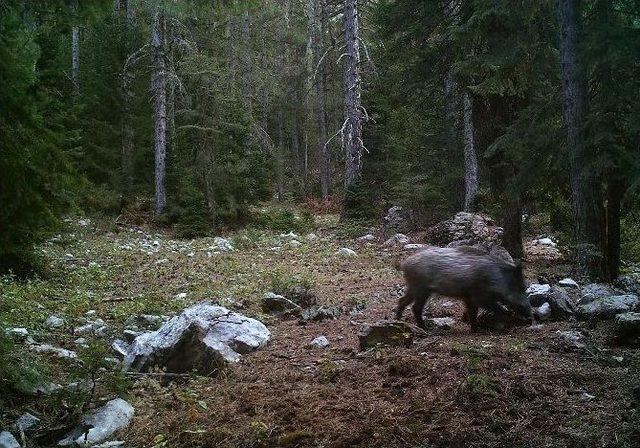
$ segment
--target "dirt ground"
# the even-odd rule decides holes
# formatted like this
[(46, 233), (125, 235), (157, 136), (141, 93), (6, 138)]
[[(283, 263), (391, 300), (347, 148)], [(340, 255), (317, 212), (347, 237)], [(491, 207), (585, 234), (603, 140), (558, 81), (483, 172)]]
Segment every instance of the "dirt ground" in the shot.
[[(60, 261), (58, 275), (39, 289), (19, 292), (45, 298), (43, 317), (51, 310), (77, 317), (94, 308), (118, 333), (131, 313), (150, 312), (170, 314), (193, 302), (211, 298), (265, 322), (273, 336), (267, 347), (244, 356), (239, 364), (227, 368), (213, 376), (164, 379), (156, 375), (134, 377), (127, 396), (136, 411), (132, 425), (117, 437), (131, 447), (640, 447), (640, 356), (637, 347), (619, 345), (613, 338), (610, 322), (565, 321), (513, 328), (505, 332), (485, 331), (473, 334), (462, 320), (462, 306), (448, 298), (434, 298), (425, 312), (432, 317), (453, 316), (457, 321), (451, 329), (435, 329), (420, 335), (409, 348), (382, 347), (360, 352), (357, 335), (363, 324), (391, 317), (402, 278), (392, 265), (405, 252), (383, 250), (379, 242), (363, 245), (339, 235), (334, 224), (317, 228), (317, 240), (301, 236), (302, 247), (292, 248), (277, 235), (236, 234), (237, 251), (208, 255), (210, 239), (176, 244), (166, 235), (148, 235), (135, 229), (114, 231), (91, 227), (78, 230), (73, 242), (52, 244), (48, 255)], [(274, 272), (287, 281), (310, 281), (320, 302), (358, 310), (331, 320), (300, 325), (296, 318), (276, 318), (260, 313), (260, 297), (274, 285)], [(530, 253), (528, 278), (556, 268), (560, 258)], [(556, 331), (578, 329), (586, 335), (586, 347), (580, 350), (566, 345)], [(27, 305), (15, 305), (15, 325), (32, 313)], [(309, 342), (322, 334), (329, 340), (328, 348), (309, 348)], [(359, 255), (344, 259), (335, 253), (341, 247), (352, 247)], [(70, 336), (57, 334), (57, 342), (69, 344)], [(179, 292), (189, 293), (184, 301), (172, 299)], [(408, 311), (404, 320), (413, 322)]]

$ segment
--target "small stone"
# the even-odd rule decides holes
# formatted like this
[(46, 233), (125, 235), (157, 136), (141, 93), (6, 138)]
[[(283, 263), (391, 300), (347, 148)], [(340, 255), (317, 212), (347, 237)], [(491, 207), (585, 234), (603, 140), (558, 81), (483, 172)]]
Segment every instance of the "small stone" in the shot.
[(413, 244), (405, 244), (403, 248), (403, 250), (410, 251), (415, 250), (419, 250), (428, 247), (430, 247), (426, 244), (415, 243)]
[(302, 244), (300, 241), (296, 240), (292, 240), (288, 243), (289, 247), (296, 248), (297, 248), (303, 245)]
[(327, 338), (324, 336), (319, 336), (315, 338), (310, 342), (309, 346), (315, 348), (325, 348), (329, 346), (329, 342)]
[(325, 305), (319, 306), (313, 306), (309, 308), (302, 310), (300, 319), (299, 323), (304, 324), (308, 322), (317, 322), (329, 319), (334, 319), (338, 317), (342, 314), (342, 310), (337, 307)]
[(449, 329), (453, 327), (456, 322), (454, 318), (448, 317), (442, 317), (438, 318), (431, 318), (426, 320), (426, 325), (438, 328)]
[(97, 311), (92, 309), (92, 310), (87, 311), (85, 314), (86, 317), (92, 317), (96, 316), (97, 312)]
[(15, 328), (11, 328), (6, 330), (6, 334), (15, 338), (19, 339), (23, 339), (29, 337), (29, 333), (27, 329), (23, 327), (17, 327)]
[(548, 319), (551, 315), (551, 307), (548, 302), (544, 302), (541, 306), (534, 308), (533, 312), (534, 312), (535, 317), (539, 320), (544, 320)]
[(360, 243), (372, 242), (376, 240), (376, 237), (372, 234), (367, 234), (357, 238), (356, 241)]
[(307, 235), (306, 238), (309, 241), (314, 241), (318, 239), (318, 237), (315, 233), (311, 233)]
[(214, 239), (214, 243), (217, 249), (223, 252), (233, 251), (235, 249), (234, 248), (230, 241), (224, 238), (219, 237), (215, 237)]
[(49, 327), (50, 328), (59, 328), (63, 326), (65, 322), (62, 318), (58, 317), (59, 316), (52, 315), (45, 321), (45, 325)]
[(300, 238), (298, 235), (291, 231), (289, 233), (280, 235), (280, 238), (288, 240), (299, 240)]
[(567, 278), (560, 280), (558, 283), (559, 286), (564, 287), (574, 288), (578, 288), (579, 286), (576, 281), (570, 278)]
[(38, 344), (31, 347), (38, 353), (49, 353), (54, 355), (60, 358), (69, 359), (77, 359), (77, 354), (73, 351), (53, 346), (49, 344)]
[(557, 330), (556, 333), (562, 340), (564, 344), (572, 348), (582, 349), (586, 347), (584, 340), (585, 338), (582, 332), (573, 330), (565, 331)]
[(392, 247), (409, 244), (410, 242), (410, 238), (405, 235), (401, 233), (397, 233), (384, 242), (383, 246), (386, 247)]
[(540, 245), (554, 247), (557, 245), (551, 238), (546, 237), (544, 238), (540, 238), (536, 240), (536, 243)]
[(586, 392), (583, 392), (580, 397), (581, 400), (587, 402), (595, 400), (596, 398), (595, 396)]
[(301, 307), (299, 305), (283, 296), (272, 292), (267, 292), (264, 296), (262, 302), (262, 309), (266, 312), (283, 312), (287, 311), (300, 310)]
[(180, 292), (182, 293), (177, 293), (174, 297), (175, 300), (181, 300), (186, 299), (187, 295), (187, 293), (185, 292)]
[(369, 348), (374, 347), (379, 344), (386, 345), (409, 347), (413, 342), (413, 330), (409, 325), (403, 322), (395, 321), (378, 321), (378, 322), (364, 326), (358, 336), (359, 340), (360, 349), (365, 350)]
[(36, 426), (40, 421), (40, 419), (33, 415), (29, 413), (25, 413), (20, 417), (16, 420), (15, 425), (16, 428), (21, 431), (26, 431)]
[(74, 344), (82, 347), (86, 347), (87, 345), (87, 341), (86, 339), (81, 337), (82, 338), (76, 338), (78, 339), (74, 340)]
[(337, 254), (343, 257), (349, 258), (350, 257), (356, 257), (357, 255), (357, 253), (353, 250), (349, 248), (342, 248), (338, 250)]
[(0, 431), (0, 448), (21, 448), (21, 446), (15, 438), (10, 432), (6, 431), (2, 431), (1, 433)]

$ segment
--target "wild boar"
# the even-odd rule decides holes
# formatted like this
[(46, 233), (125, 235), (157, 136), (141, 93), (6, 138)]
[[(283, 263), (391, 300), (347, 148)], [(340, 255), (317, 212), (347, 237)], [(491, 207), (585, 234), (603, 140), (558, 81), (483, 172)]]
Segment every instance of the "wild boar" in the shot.
[(505, 306), (528, 319), (532, 319), (532, 309), (526, 297), (522, 266), (519, 262), (511, 263), (500, 258), (471, 247), (445, 248), (434, 247), (425, 249), (407, 258), (400, 266), (404, 274), (407, 287), (404, 296), (400, 298), (396, 312), (396, 319), (401, 319), (404, 308), (411, 303), (416, 322), (421, 328), (425, 328), (423, 317), (423, 309), (431, 294), (435, 293), (463, 300), (466, 306), (466, 314), (472, 331), (477, 331), (477, 314), (479, 308), (499, 313)]

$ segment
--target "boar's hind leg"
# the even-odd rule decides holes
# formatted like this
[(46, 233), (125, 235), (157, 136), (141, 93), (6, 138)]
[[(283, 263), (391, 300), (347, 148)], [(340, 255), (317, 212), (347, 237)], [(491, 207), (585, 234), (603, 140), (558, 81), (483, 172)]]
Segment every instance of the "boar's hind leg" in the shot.
[(414, 302), (412, 306), (412, 310), (417, 324), (421, 329), (426, 329), (423, 317), (423, 313), (424, 307), (430, 296), (430, 291), (421, 291), (421, 294), (415, 296)]
[(412, 301), (413, 303), (414, 298), (409, 288), (407, 288), (404, 295), (399, 299), (397, 308), (396, 309), (396, 317), (395, 315), (396, 320), (400, 320), (402, 316), (404, 310)]

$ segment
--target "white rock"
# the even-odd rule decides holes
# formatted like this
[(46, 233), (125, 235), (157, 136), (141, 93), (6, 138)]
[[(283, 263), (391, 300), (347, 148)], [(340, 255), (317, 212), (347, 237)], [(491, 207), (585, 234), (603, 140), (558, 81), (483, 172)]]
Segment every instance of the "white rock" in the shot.
[(360, 243), (371, 242), (375, 241), (376, 239), (376, 237), (372, 234), (367, 234), (360, 237), (358, 237), (356, 241)]
[(390, 238), (384, 242), (383, 246), (388, 247), (392, 247), (400, 245), (405, 245), (410, 243), (410, 238), (405, 235), (401, 233), (397, 233)]
[(319, 348), (325, 348), (329, 346), (329, 342), (327, 338), (324, 336), (318, 336), (311, 341), (309, 345), (310, 347)]
[(234, 248), (230, 241), (224, 238), (220, 237), (215, 237), (214, 239), (214, 243), (217, 249), (224, 252), (232, 251), (235, 249)]
[(452, 328), (455, 324), (456, 320), (450, 317), (441, 317), (439, 318), (433, 318), (427, 319), (427, 322), (432, 324), (434, 326), (440, 328)]
[(533, 295), (547, 295), (551, 293), (551, 286), (547, 284), (532, 284), (526, 289), (526, 294), (530, 296)]
[(73, 351), (65, 349), (59, 347), (55, 347), (49, 344), (37, 344), (32, 346), (35, 351), (39, 353), (48, 353), (53, 354), (59, 358), (70, 359), (77, 359), (77, 354)]
[(175, 300), (181, 300), (186, 299), (187, 295), (187, 293), (185, 292), (180, 292), (182, 293), (177, 293), (174, 297)]
[(29, 413), (25, 413), (15, 421), (15, 426), (18, 430), (25, 431), (30, 429), (37, 425), (40, 421), (40, 419), (33, 415)]
[(405, 244), (403, 248), (403, 249), (409, 251), (422, 249), (429, 246), (426, 244), (416, 243), (414, 244)]
[(18, 327), (14, 328), (10, 328), (6, 330), (6, 334), (18, 338), (25, 338), (29, 336), (29, 333), (27, 329), (23, 327)]
[(10, 432), (6, 431), (2, 431), (1, 433), (0, 431), (0, 448), (21, 448), (21, 446), (15, 438)]
[(96, 316), (97, 312), (97, 311), (93, 309), (88, 311), (85, 314), (86, 317), (92, 317)]
[(298, 235), (291, 231), (289, 233), (280, 235), (280, 238), (284, 239), (293, 240), (299, 240), (300, 238)]
[(318, 237), (315, 233), (311, 233), (307, 235), (306, 238), (309, 241), (314, 241), (318, 239)]
[[(70, 446), (74, 445), (83, 446), (91, 446), (103, 442), (116, 432), (127, 427), (130, 423), (135, 411), (129, 403), (124, 400), (118, 398), (108, 402), (105, 405), (82, 417), (81, 425), (77, 428), (64, 439), (57, 443), (60, 446)], [(88, 426), (91, 429), (85, 430)]]
[(559, 286), (564, 287), (574, 288), (578, 288), (579, 286), (576, 281), (570, 278), (567, 278), (560, 280), (558, 283)]
[(295, 248), (299, 247), (303, 244), (300, 241), (296, 240), (291, 240), (288, 244), (290, 247)]
[(357, 253), (353, 250), (349, 248), (342, 248), (337, 251), (337, 254), (343, 257), (353, 257), (357, 256)]
[(81, 337), (82, 338), (76, 338), (78, 339), (74, 340), (74, 344), (75, 344), (82, 347), (86, 347), (87, 345), (87, 341), (86, 339)]
[(544, 320), (548, 319), (551, 315), (551, 307), (549, 303), (545, 302), (540, 306), (533, 309), (534, 314), (536, 318), (540, 320)]
[(52, 315), (45, 321), (45, 325), (46, 325), (50, 328), (59, 328), (63, 326), (65, 322), (62, 318), (58, 317), (59, 316)]
[(223, 307), (204, 302), (186, 309), (178, 316), (172, 318), (156, 331), (145, 333), (137, 337), (131, 345), (128, 353), (124, 360), (124, 369), (146, 370), (154, 366), (166, 367), (168, 372), (187, 372), (196, 370), (204, 374), (209, 374), (223, 363), (239, 362), (241, 354), (245, 354), (265, 345), (270, 338), (270, 332), (261, 322), (231, 311)]
[(551, 238), (546, 237), (544, 238), (540, 238), (536, 240), (536, 243), (540, 245), (554, 247), (557, 245)]

